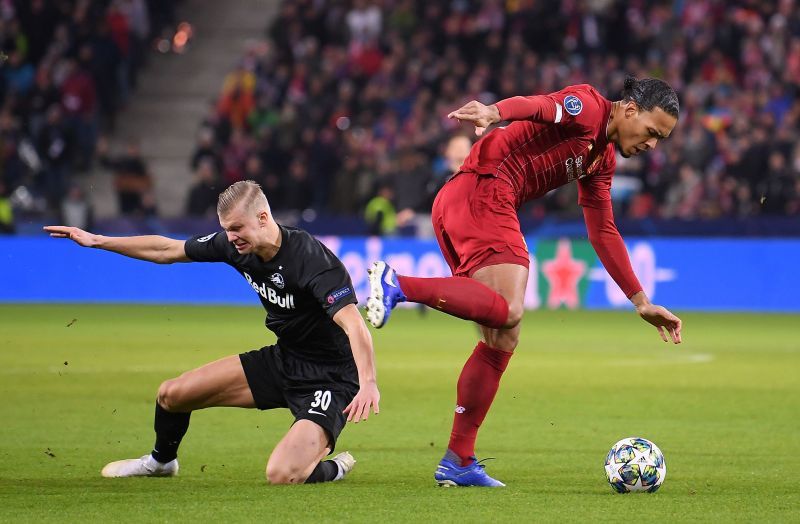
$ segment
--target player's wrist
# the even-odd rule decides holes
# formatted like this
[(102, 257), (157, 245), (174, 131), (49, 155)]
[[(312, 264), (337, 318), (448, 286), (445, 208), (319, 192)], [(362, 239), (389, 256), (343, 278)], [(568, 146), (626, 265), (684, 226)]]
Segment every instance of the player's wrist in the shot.
[(101, 235), (91, 234), (89, 237), (88, 247), (102, 249), (104, 241), (107, 238)]
[(495, 104), (491, 104), (488, 108), (490, 112), (491, 118), (490, 124), (498, 123), (502, 121), (502, 118), (499, 107)]
[(635, 293), (629, 298), (637, 310), (637, 311), (641, 308), (651, 304), (648, 297), (643, 291), (638, 291), (640, 292)]

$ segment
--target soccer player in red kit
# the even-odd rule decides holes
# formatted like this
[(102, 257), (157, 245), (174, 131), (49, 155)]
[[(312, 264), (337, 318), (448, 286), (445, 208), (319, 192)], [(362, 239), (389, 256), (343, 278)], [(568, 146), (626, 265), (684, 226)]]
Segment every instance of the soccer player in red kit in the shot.
[[(475, 143), (460, 170), (440, 190), (432, 208), (432, 219), (439, 246), (454, 276), (445, 278), (417, 278), (398, 275), (384, 262), (375, 262), (370, 270), (370, 297), (367, 304), (367, 318), (376, 327), (383, 327), (398, 301), (422, 303), (459, 318), (475, 321), (481, 326), (482, 337), (462, 370), (457, 387), (457, 404), (449, 446), (434, 475), (440, 486), (504, 486), (488, 475), (476, 459), (474, 449), (477, 432), (495, 396), (502, 375), (518, 343), (529, 264), (528, 253), (516, 212), (524, 202), (544, 196), (549, 191), (576, 180), (589, 239), (604, 267), (634, 305), (641, 318), (655, 326), (664, 341), (681, 342), (681, 320), (673, 314), (649, 301), (632, 269), (626, 248), (614, 222), (610, 194), (615, 165), (615, 146), (624, 158), (654, 149), (658, 141), (669, 136), (678, 121), (679, 105), (675, 91), (662, 80), (626, 78), (621, 101), (609, 101), (590, 85), (575, 85), (547, 95), (511, 97), (488, 106), (473, 100), (447, 116), (472, 123), (481, 139)], [(486, 132), (489, 126), (507, 120), (511, 124)]]

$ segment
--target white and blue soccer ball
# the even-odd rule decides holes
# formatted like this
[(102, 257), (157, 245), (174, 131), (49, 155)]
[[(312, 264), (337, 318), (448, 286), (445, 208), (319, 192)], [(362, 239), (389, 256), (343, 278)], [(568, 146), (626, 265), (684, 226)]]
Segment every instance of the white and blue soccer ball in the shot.
[(608, 453), (605, 465), (606, 475), (609, 483), (614, 490), (619, 493), (637, 492), (642, 491), (652, 493), (658, 490), (666, 477), (666, 465), (662, 452), (652, 441), (639, 437), (628, 437), (617, 442)]

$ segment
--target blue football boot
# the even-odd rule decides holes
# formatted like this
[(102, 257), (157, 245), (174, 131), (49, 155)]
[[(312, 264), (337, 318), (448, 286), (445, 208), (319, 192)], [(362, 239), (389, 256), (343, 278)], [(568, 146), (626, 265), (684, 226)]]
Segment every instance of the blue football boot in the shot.
[(395, 271), (383, 261), (376, 261), (368, 271), (368, 275), (370, 286), (370, 295), (367, 301), (367, 320), (376, 328), (382, 328), (389, 319), (392, 309), (400, 302), (406, 301), (406, 297), (400, 288)]
[(471, 457), (474, 461), (469, 465), (462, 467), (445, 458), (442, 459), (437, 467), (434, 477), (440, 487), (468, 487), (472, 486), (479, 487), (504, 487), (505, 484), (489, 476), (485, 471), (485, 465), (478, 462), (475, 457)]

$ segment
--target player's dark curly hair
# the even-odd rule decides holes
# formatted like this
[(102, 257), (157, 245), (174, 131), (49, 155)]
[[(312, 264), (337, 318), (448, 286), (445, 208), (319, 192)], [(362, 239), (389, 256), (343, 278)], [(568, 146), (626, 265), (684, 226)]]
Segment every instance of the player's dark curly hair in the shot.
[(634, 101), (643, 111), (652, 111), (655, 107), (659, 107), (665, 112), (673, 117), (677, 118), (679, 113), (679, 103), (677, 95), (669, 84), (659, 79), (651, 78), (637, 79), (631, 76), (627, 76), (624, 82), (624, 87), (622, 93), (623, 101)]

